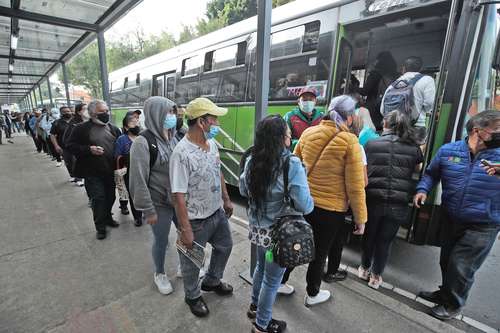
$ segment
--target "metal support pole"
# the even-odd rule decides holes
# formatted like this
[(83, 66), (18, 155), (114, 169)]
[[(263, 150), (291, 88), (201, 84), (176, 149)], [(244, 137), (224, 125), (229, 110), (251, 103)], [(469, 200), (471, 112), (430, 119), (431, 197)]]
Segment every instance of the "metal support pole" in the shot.
[(105, 46), (104, 31), (100, 30), (97, 34), (98, 48), (101, 79), (102, 87), (102, 93), (103, 99), (107, 104), (109, 109), (111, 107), (111, 103), (109, 91), (109, 87), (108, 74), (106, 54)]
[(71, 107), (69, 92), (68, 83), (68, 79), (66, 67), (64, 62), (62, 62), (61, 65), (63, 74), (63, 78), (65, 89), (67, 104), (67, 106)]
[[(272, 1), (266, 0), (258, 0), (257, 10), (258, 18), (257, 26), (256, 71), (255, 113), (254, 124), (254, 130), (257, 126), (258, 122), (264, 118), (267, 114), (269, 87), (270, 48), (271, 13), (272, 9)], [(240, 273), (240, 277), (251, 284), (253, 279), (252, 279), (256, 264), (256, 254), (257, 250), (255, 245), (251, 243), (250, 262), (250, 266), (248, 270)]]
[(50, 106), (53, 107), (55, 106), (53, 102), (51, 90), (51, 87), (49, 77), (47, 77), (47, 81), (48, 93), (50, 102)]
[(41, 85), (39, 83), (38, 88), (40, 99), (42, 106), (44, 106), (43, 97), (41, 89)]
[(36, 108), (33, 104), (33, 103), (31, 95), (31, 91), (28, 95), (29, 103), (32, 109), (35, 108), (36, 110)]
[(34, 90), (33, 89), (30, 93), (30, 94), (33, 93), (33, 95), (36, 107), (38, 107), (38, 102), (36, 96), (36, 91)]

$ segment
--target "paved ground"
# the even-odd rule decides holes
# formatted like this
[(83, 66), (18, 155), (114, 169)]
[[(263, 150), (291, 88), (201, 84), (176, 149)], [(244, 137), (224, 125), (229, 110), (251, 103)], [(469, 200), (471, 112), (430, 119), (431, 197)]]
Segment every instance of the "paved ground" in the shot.
[[(197, 319), (191, 315), (183, 301), (182, 280), (174, 278), (178, 258), (173, 250), (169, 248), (167, 259), (168, 275), (172, 277), (175, 293), (164, 297), (153, 288), (150, 249), (152, 238), (148, 226), (135, 228), (130, 217), (123, 217), (115, 210), (115, 216), (121, 223), (120, 228), (112, 230), (109, 238), (104, 241), (96, 241), (90, 211), (84, 191), (66, 182), (67, 174), (63, 168), (56, 168), (49, 158), (33, 152), (31, 141), (24, 137), (16, 137), (14, 145), (0, 145), (0, 332), (250, 332), (250, 324), (244, 315), (249, 301), (250, 287), (237, 275), (248, 267), (249, 246), (244, 229), (233, 223), (234, 247), (225, 277), (235, 288), (234, 296), (221, 299), (213, 295), (205, 296), (212, 314), (206, 319)], [(300, 268), (292, 276), (292, 283), (298, 287), (296, 295), (279, 299), (275, 307), (275, 317), (287, 320), (290, 326), (289, 332), (458, 332), (457, 327), (470, 332), (477, 331), (458, 322), (453, 322), (453, 326), (437, 321), (419, 310), (427, 310), (421, 306), (404, 302), (370, 289), (352, 277), (340, 284), (328, 285), (334, 296), (332, 301), (311, 309), (305, 308), (302, 303), (304, 292), (304, 268)]]

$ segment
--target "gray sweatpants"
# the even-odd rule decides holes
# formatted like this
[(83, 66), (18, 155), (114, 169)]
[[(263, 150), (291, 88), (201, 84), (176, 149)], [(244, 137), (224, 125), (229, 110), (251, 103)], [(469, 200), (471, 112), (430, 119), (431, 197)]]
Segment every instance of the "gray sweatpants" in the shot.
[[(215, 286), (219, 284), (222, 277), (233, 246), (232, 238), (228, 220), (223, 210), (220, 209), (207, 219), (194, 220), (190, 221), (194, 236), (194, 241), (205, 247), (207, 241), (213, 247), (208, 270), (204, 277), (203, 284), (211, 286)], [(199, 276), (199, 268), (195, 265), (181, 253), (179, 251), (179, 255), (184, 284), (185, 298), (190, 300), (198, 298), (201, 294)]]

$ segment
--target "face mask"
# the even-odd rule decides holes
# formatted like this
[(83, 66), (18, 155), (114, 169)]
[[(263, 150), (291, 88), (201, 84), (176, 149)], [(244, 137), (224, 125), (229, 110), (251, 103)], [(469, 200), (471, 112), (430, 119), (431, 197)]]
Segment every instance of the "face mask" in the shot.
[(128, 131), (129, 133), (136, 136), (139, 135), (140, 131), (140, 127), (139, 126), (135, 126), (137, 127), (129, 128)]
[(173, 128), (176, 126), (177, 120), (176, 116), (173, 114), (167, 114), (164, 121), (163, 128), (168, 130)]
[(488, 141), (484, 141), (484, 143), (487, 149), (491, 149), (500, 148), (500, 132), (496, 132), (491, 134), (491, 139)]
[(211, 125), (209, 130), (208, 132), (204, 132), (205, 137), (207, 140), (212, 139), (219, 133), (219, 126), (215, 125)]
[(101, 114), (97, 114), (96, 118), (100, 121), (105, 124), (109, 122), (110, 117), (109, 113), (99, 113)]
[(176, 130), (180, 130), (183, 126), (183, 118), (177, 118), (176, 129)]
[(63, 119), (70, 119), (71, 118), (71, 114), (63, 113), (62, 116)]
[(313, 101), (306, 101), (300, 100), (299, 102), (299, 106), (301, 110), (305, 113), (310, 114), (313, 112), (315, 106), (315, 102)]

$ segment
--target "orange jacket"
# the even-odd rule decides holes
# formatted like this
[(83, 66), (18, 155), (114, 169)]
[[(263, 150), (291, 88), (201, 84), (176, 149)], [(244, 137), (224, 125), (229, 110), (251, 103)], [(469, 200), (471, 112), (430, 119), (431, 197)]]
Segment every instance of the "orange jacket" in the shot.
[[(349, 132), (339, 130), (334, 122), (329, 120), (322, 120), (318, 126), (308, 128), (303, 133), (296, 147), (294, 152), (303, 162), (308, 172), (308, 181), (312, 197), (316, 206), (329, 211), (346, 212), (349, 206), (351, 206), (356, 223), (365, 223), (367, 219), (367, 213), (364, 184), (364, 171), (360, 147), (357, 137)], [(315, 166), (313, 165), (317, 159)]]

